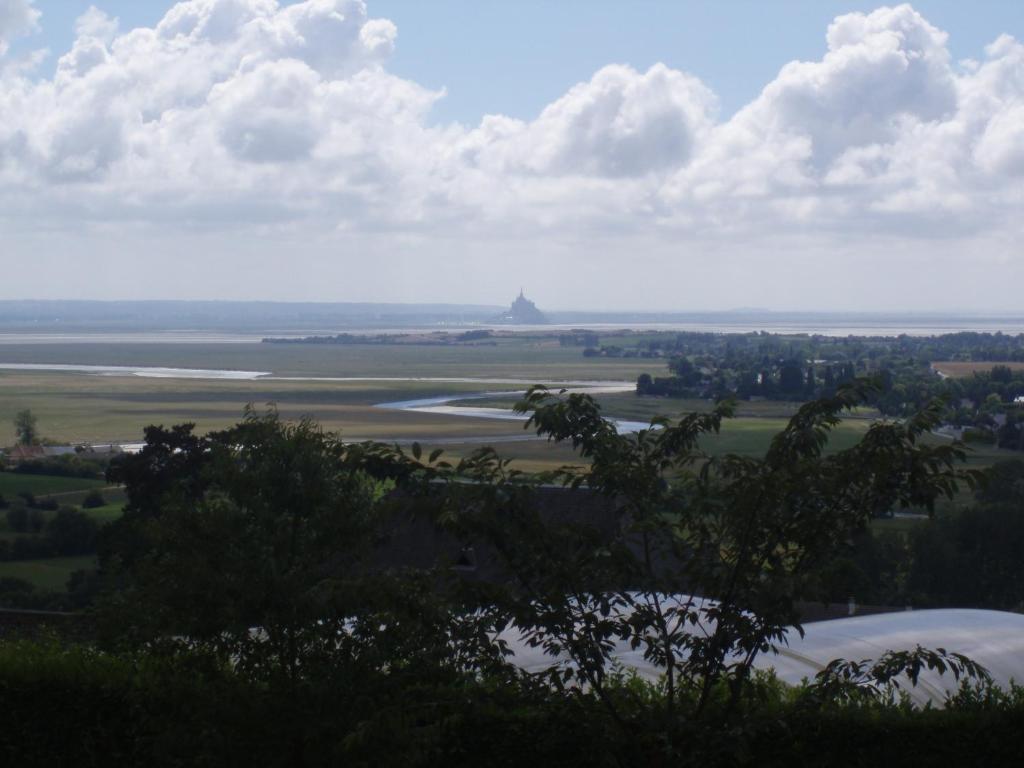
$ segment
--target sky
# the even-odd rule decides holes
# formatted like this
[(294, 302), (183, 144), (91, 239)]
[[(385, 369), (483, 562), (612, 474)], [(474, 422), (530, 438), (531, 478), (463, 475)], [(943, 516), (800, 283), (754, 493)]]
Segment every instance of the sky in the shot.
[(522, 284), (542, 308), (685, 310), (731, 309), (1021, 311), (1024, 280), (1024, 3), (928, 1), (894, 6), (825, 0), (690, 2), (395, 0), (192, 0), (180, 3), (131, 0), (0, 0), (0, 298), (185, 298), (506, 303)]

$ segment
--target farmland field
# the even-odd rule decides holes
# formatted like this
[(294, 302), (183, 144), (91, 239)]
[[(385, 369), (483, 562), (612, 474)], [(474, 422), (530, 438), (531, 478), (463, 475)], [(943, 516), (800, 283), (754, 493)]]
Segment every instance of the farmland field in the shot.
[[(473, 396), (461, 404), (509, 409), (527, 383), (619, 382), (628, 388), (640, 373), (665, 365), (663, 361), (633, 358), (586, 358), (580, 348), (561, 347), (555, 339), (528, 335), (477, 346), (428, 346), (380, 344), (292, 345), (232, 343), (155, 344), (113, 343), (0, 344), (0, 364), (43, 364), (175, 368), (263, 372), (269, 376), (242, 378), (163, 378), (135, 375), (131, 371), (105, 372), (0, 369), (0, 446), (13, 443), (13, 414), (31, 408), (43, 437), (66, 443), (140, 442), (146, 425), (193, 422), (200, 433), (227, 427), (239, 421), (248, 403), (262, 408), (272, 403), (286, 420), (310, 417), (348, 440), (372, 439), (405, 444), (418, 440), (426, 450), (442, 447), (448, 460), (456, 460), (485, 445), (491, 445), (517, 469), (534, 472), (583, 463), (570, 447), (538, 439), (521, 422), (380, 407), (384, 403), (436, 397)], [(724, 422), (721, 434), (706, 436), (701, 445), (709, 453), (762, 454), (799, 405), (791, 402), (754, 401), (737, 403), (735, 417)], [(23, 475), (0, 472), (0, 493), (10, 499), (20, 491), (56, 498), (61, 504), (79, 505), (88, 489), (101, 488), (107, 504), (85, 512), (102, 525), (119, 517), (124, 501), (123, 490), (107, 488), (102, 480)], [(673, 417), (713, 407), (709, 401), (642, 396), (629, 391), (595, 394), (605, 416), (643, 422), (657, 416)], [(0, 563), (0, 575), (22, 578), (41, 588), (62, 591), (71, 572), (94, 564), (90, 556)], [(852, 446), (878, 415), (872, 409), (858, 409), (834, 431), (829, 450)], [(974, 445), (970, 464), (982, 467), (1008, 454), (986, 445)], [(951, 364), (947, 375), (968, 375), (968, 365), (989, 369), (990, 364)], [(880, 522), (881, 527), (908, 527), (914, 521)], [(0, 523), (0, 538), (22, 537)]]
[(89, 344), (0, 344), (0, 363), (34, 363), (242, 370), (270, 372), (277, 376), (364, 376), (519, 378), (541, 381), (573, 379), (634, 381), (641, 372), (661, 362), (634, 358), (586, 358), (580, 348), (561, 347), (556, 339), (526, 336), (494, 345), (448, 346), (359, 344), (327, 345), (301, 344), (143, 344), (125, 343)]
[(74, 571), (91, 569), (95, 567), (96, 560), (94, 556), (75, 556), (33, 560), (0, 562), (0, 578), (17, 578), (31, 583), (38, 588), (58, 592), (64, 591), (69, 578)]
[[(28, 407), (38, 416), (42, 435), (65, 442), (139, 442), (145, 425), (195, 422), (200, 433), (237, 423), (248, 403), (261, 407), (273, 402), (285, 419), (310, 417), (349, 440), (417, 441), (459, 455), (492, 441), (503, 455), (522, 460), (521, 469), (534, 470), (553, 467), (574, 459), (569, 450), (529, 438), (518, 422), (378, 408), (379, 403), (463, 393), (473, 395), (517, 388), (486, 381), (432, 381), (428, 378), (511, 379), (528, 382), (618, 381), (628, 385), (641, 372), (664, 365), (662, 361), (633, 358), (586, 358), (579, 348), (561, 347), (555, 338), (526, 335), (477, 346), (249, 344), (201, 344), (73, 343), (0, 345), (0, 363), (72, 364), (219, 369), (268, 372), (272, 377), (247, 380), (163, 378), (61, 372), (0, 370), (0, 445), (13, 442), (13, 413)], [(793, 403), (738, 402), (735, 415), (720, 435), (705, 441), (710, 452), (760, 453), (797, 407)], [(708, 401), (639, 397), (629, 392), (597, 395), (606, 416), (645, 421), (656, 415), (673, 416), (710, 407)], [(866, 409), (853, 414), (838, 431), (833, 445), (844, 447), (865, 429), (874, 412)], [(977, 449), (975, 463), (989, 463), (1004, 452), (984, 447)], [(517, 396), (502, 394), (473, 404), (507, 407)]]
[(11, 472), (0, 472), (0, 494), (10, 499), (20, 492), (26, 491), (37, 496), (85, 491), (106, 485), (102, 480), (85, 478), (60, 477), (54, 476), (22, 474)]
[(1004, 366), (1016, 371), (1024, 370), (1024, 362), (1002, 362), (980, 361), (952, 361), (948, 362), (932, 362), (932, 368), (941, 374), (953, 378), (960, 378), (970, 376), (977, 372), (989, 372), (995, 366)]
[[(34, 363), (137, 366), (263, 371), (278, 377), (245, 381), (153, 378), (42, 371), (0, 371), (0, 445), (13, 441), (12, 414), (29, 407), (39, 418), (40, 431), (49, 438), (68, 442), (139, 441), (145, 425), (195, 421), (200, 432), (226, 427), (240, 418), (245, 405), (275, 403), (286, 419), (310, 416), (349, 439), (436, 440), (444, 443), (523, 435), (519, 425), (464, 417), (448, 417), (375, 408), (378, 403), (464, 392), (477, 393), (510, 388), (487, 382), (387, 381), (396, 377), (511, 379), (527, 381), (600, 380), (633, 381), (646, 361), (584, 358), (579, 349), (560, 348), (556, 342), (527, 340), (495, 346), (451, 347), (375, 345), (172, 344), (161, 345), (97, 344), (0, 345), (0, 363)], [(379, 377), (377, 381), (302, 381), (285, 377)]]

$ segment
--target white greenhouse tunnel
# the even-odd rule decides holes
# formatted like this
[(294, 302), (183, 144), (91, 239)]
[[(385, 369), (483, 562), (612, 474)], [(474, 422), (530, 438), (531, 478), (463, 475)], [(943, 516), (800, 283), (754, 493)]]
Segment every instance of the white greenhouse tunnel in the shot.
[[(1024, 682), (1024, 615), (999, 611), (964, 609), (938, 609), (900, 612), (828, 620), (805, 624), (803, 639), (795, 630), (788, 633), (788, 644), (773, 654), (761, 655), (754, 665), (761, 670), (773, 669), (780, 680), (795, 685), (812, 678), (832, 660), (876, 660), (887, 651), (913, 650), (917, 646), (962, 654), (987, 669), (996, 685), (1008, 690), (1011, 682)], [(927, 670), (921, 673), (917, 686), (904, 689), (916, 705), (942, 706), (948, 694), (955, 692), (960, 685), (951, 673), (941, 675)], [(506, 633), (516, 664), (527, 671), (538, 672), (551, 666), (553, 659), (538, 648), (530, 648), (525, 642)], [(663, 670), (644, 660), (642, 649), (632, 650), (627, 643), (619, 642), (613, 654), (615, 660), (648, 680), (658, 680)]]

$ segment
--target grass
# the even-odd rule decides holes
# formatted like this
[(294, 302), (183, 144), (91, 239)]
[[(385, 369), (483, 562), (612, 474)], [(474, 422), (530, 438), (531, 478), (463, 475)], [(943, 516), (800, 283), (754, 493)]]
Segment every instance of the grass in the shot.
[(19, 492), (27, 491), (37, 496), (75, 492), (86, 492), (91, 489), (106, 486), (104, 481), (97, 479), (42, 475), (33, 475), (10, 472), (0, 472), (0, 493), (9, 500), (14, 499)]
[(124, 502), (120, 501), (115, 503), (109, 503), (101, 507), (85, 508), (80, 510), (101, 525), (111, 522), (120, 518), (123, 512)]
[(15, 411), (29, 407), (39, 418), (40, 429), (50, 438), (73, 442), (140, 441), (145, 425), (195, 422), (199, 432), (222, 429), (240, 421), (246, 404), (276, 404), (283, 418), (296, 419), (309, 415), (329, 430), (340, 430), (347, 439), (421, 439), (430, 435), (444, 440), (516, 433), (513, 425), (487, 420), (378, 409), (376, 403), (440, 395), (463, 391), (470, 393), (486, 391), (494, 385), (415, 382), (357, 382), (205, 381), (83, 376), (60, 374), (0, 375), (0, 444), (13, 441), (13, 434), (6, 434)]
[[(68, 344), (0, 345), (0, 362), (24, 362), (198, 368), (270, 371), (280, 377), (381, 377), (374, 381), (290, 381), (279, 378), (250, 381), (161, 379), (0, 370), (0, 446), (14, 441), (12, 422), (15, 412), (29, 407), (37, 416), (44, 436), (67, 442), (140, 441), (145, 425), (194, 422), (200, 433), (236, 424), (246, 405), (274, 403), (286, 420), (309, 416), (349, 440), (420, 441), (426, 451), (440, 446), (448, 460), (455, 462), (495, 438), (493, 445), (501, 456), (514, 459), (511, 467), (532, 473), (583, 463), (569, 446), (529, 439), (521, 423), (376, 408), (377, 403), (460, 393), (479, 394), (507, 388), (501, 385), (476, 382), (384, 381), (385, 377), (511, 378), (546, 383), (574, 380), (635, 381), (637, 374), (663, 366), (658, 360), (584, 358), (579, 348), (561, 348), (556, 340), (533, 337), (504, 340), (496, 346), (448, 347), (358, 345), (318, 346), (239, 344)], [(705, 438), (703, 448), (714, 455), (728, 452), (751, 456), (763, 454), (775, 434), (782, 429), (799, 404), (764, 401), (736, 403), (736, 417), (725, 422), (721, 434)], [(24, 489), (38, 496), (54, 495), (61, 504), (79, 505), (88, 489), (103, 488), (106, 505), (85, 512), (102, 524), (121, 516), (125, 494), (99, 480), (0, 473), (0, 492), (10, 499)], [(640, 421), (710, 409), (709, 401), (640, 397), (628, 392), (596, 396), (606, 416)], [(72, 571), (94, 566), (92, 556), (0, 563), (0, 576), (20, 577), (44, 589), (63, 590)], [(864, 433), (877, 413), (863, 408), (836, 428), (829, 449), (850, 448)], [(978, 468), (1015, 455), (987, 445), (974, 445), (969, 464)], [(906, 532), (920, 521), (900, 518), (872, 522), (876, 530)], [(991, 363), (951, 363), (946, 375), (968, 375), (974, 370), (990, 370)], [(510, 407), (516, 397), (497, 396), (471, 405)], [(941, 507), (954, 511), (973, 500), (967, 492)], [(17, 535), (6, 531), (6, 521), (0, 518), (0, 537)]]
[[(456, 393), (485, 393), (504, 388), (496, 384), (417, 381), (292, 381), (277, 379), (247, 381), (156, 379), (43, 372), (0, 372), (0, 445), (14, 441), (12, 422), (15, 412), (28, 407), (38, 416), (40, 429), (45, 436), (68, 442), (140, 441), (145, 425), (194, 422), (200, 433), (236, 424), (247, 404), (275, 403), (286, 420), (309, 416), (349, 440), (418, 441), (465, 454), (493, 437), (501, 454), (521, 460), (523, 469), (549, 468), (573, 459), (571, 452), (536, 442), (505, 442), (524, 435), (521, 424), (469, 417), (379, 409), (377, 403)], [(634, 381), (638, 373), (664, 364), (658, 360), (583, 358), (580, 348), (563, 348), (553, 339), (529, 337), (503, 341), (495, 346), (445, 347), (365, 345), (155, 344), (62, 344), (0, 345), (0, 361), (214, 368), (270, 371), (279, 376), (513, 378), (530, 381), (599, 380)], [(713, 453), (732, 451), (749, 455), (761, 453), (798, 405), (765, 401), (737, 403), (736, 416), (718, 437), (707, 439), (706, 448)], [(708, 401), (641, 397), (630, 392), (597, 396), (606, 416), (645, 421), (656, 415), (672, 416), (712, 407)], [(865, 429), (874, 412), (867, 410), (854, 414), (836, 433), (834, 446), (848, 447)], [(972, 465), (983, 466), (1012, 454), (981, 446), (972, 457)], [(509, 406), (516, 398), (505, 396), (472, 404)], [(62, 493), (70, 488), (47, 488), (33, 493)]]
[(41, 589), (61, 592), (66, 590), (68, 580), (75, 571), (95, 568), (96, 562), (95, 556), (76, 556), (24, 561), (0, 562), (0, 578), (18, 578), (29, 582)]
[[(500, 444), (493, 446), (501, 457), (514, 459), (509, 468), (527, 472), (540, 472), (554, 470), (567, 465), (580, 466), (585, 464), (569, 445), (551, 443), (544, 440), (530, 440), (528, 441)], [(453, 463), (482, 447), (478, 444), (458, 444), (434, 445), (424, 444), (424, 454), (428, 454), (436, 446), (444, 451), (442, 458)]]
[(554, 338), (528, 337), (493, 346), (339, 345), (214, 344), (0, 344), (0, 362), (114, 365), (267, 371), (279, 376), (350, 376), (487, 377), (523, 378), (532, 380), (557, 379), (615, 380), (634, 381), (639, 374), (656, 366), (665, 366), (662, 361), (632, 358), (584, 358), (580, 348), (561, 347)]
[(953, 378), (961, 378), (970, 376), (977, 372), (990, 372), (995, 365), (1004, 366), (1016, 371), (1024, 371), (1024, 362), (975, 361), (949, 361), (932, 363), (932, 368), (940, 373)]

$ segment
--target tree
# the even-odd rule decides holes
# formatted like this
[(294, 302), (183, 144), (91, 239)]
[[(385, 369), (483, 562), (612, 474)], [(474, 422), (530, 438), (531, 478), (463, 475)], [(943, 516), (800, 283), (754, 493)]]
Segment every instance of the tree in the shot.
[(87, 515), (71, 507), (61, 507), (53, 518), (45, 524), (45, 534), (56, 553), (62, 556), (71, 556), (91, 553), (95, 551), (98, 526), (96, 522)]
[(808, 399), (813, 397), (817, 389), (817, 385), (814, 367), (813, 364), (808, 366), (806, 376), (804, 394)]
[(15, 432), (18, 444), (27, 446), (37, 444), (39, 436), (37, 429), (37, 418), (28, 408), (19, 412), (15, 415), (14, 422)]
[(1009, 366), (1003, 365), (996, 365), (991, 370), (990, 377), (993, 382), (1008, 383), (1012, 382), (1013, 378), (1013, 371)]
[(99, 489), (93, 489), (86, 494), (81, 503), (82, 509), (93, 509), (107, 505), (106, 504), (106, 500)]
[[(620, 435), (586, 394), (555, 395), (541, 387), (532, 388), (516, 410), (530, 414), (528, 426), (553, 441), (570, 443), (589, 464), (587, 469), (566, 468), (543, 478), (573, 488), (586, 487), (621, 504), (625, 529), (610, 540), (597, 529), (544, 522), (531, 507), (523, 479), (492, 451), (484, 451), (453, 469), (451, 499), (443, 514), (465, 533), (485, 537), (500, 553), (517, 580), (505, 593), (488, 593), (531, 646), (572, 659), (571, 667), (553, 658), (547, 677), (556, 686), (574, 678), (604, 702), (616, 723), (623, 719), (609, 690), (614, 643), (622, 641), (665, 670), (665, 717), (728, 722), (759, 690), (751, 672), (757, 656), (781, 645), (790, 626), (799, 629), (798, 601), (817, 598), (820, 572), (877, 511), (897, 506), (933, 506), (938, 497), (951, 497), (960, 482), (975, 483), (977, 473), (955, 467), (967, 455), (960, 443), (930, 446), (919, 440), (940, 422), (943, 407), (937, 402), (904, 423), (876, 422), (854, 448), (827, 454), (825, 449), (830, 431), (840, 423), (841, 415), (875, 393), (875, 386), (859, 381), (830, 398), (805, 404), (775, 439), (765, 457), (709, 456), (700, 449), (701, 437), (717, 431), (733, 410), (729, 403), (673, 422), (662, 418), (635, 435)], [(968, 662), (923, 650), (905, 663), (933, 663), (938, 656), (955, 669), (984, 674)], [(836, 682), (828, 675), (820, 681), (825, 688)]]
[[(282, 423), (273, 410), (263, 416), (249, 410), (244, 421), (233, 428), (204, 438), (193, 435), (191, 424), (169, 430), (149, 428), (143, 450), (111, 467), (108, 479), (125, 484), (128, 500), (123, 518), (108, 534), (101, 554), (104, 567), (130, 580), (137, 606), (156, 605), (144, 628), (152, 637), (175, 632), (238, 660), (244, 667), (272, 666), (295, 674), (302, 659), (324, 644), (346, 615), (330, 603), (339, 590), (324, 589), (325, 579), (340, 578), (350, 564), (346, 557), (371, 533), (369, 511), (374, 488), (367, 480), (342, 470), (343, 444), (308, 421), (293, 425)], [(251, 627), (261, 627), (266, 636), (262, 643), (252, 640)], [(144, 612), (132, 617), (145, 620)]]
[(671, 371), (676, 375), (682, 377), (686, 377), (694, 372), (694, 365), (686, 356), (678, 356), (670, 359), (668, 366)]
[(29, 527), (29, 514), (28, 509), (22, 504), (16, 503), (9, 506), (6, 515), (7, 524), (10, 530), (19, 533), (23, 533), (27, 531)]
[(100, 550), (101, 569), (108, 584), (115, 587), (102, 608), (114, 635), (133, 643), (177, 636), (230, 662), (243, 674), (259, 677), (283, 677), (296, 685), (311, 675), (329, 675), (338, 670), (358, 668), (365, 674), (395, 673), (414, 657), (431, 656), (433, 668), (450, 664), (436, 647), (448, 647), (460, 618), (446, 609), (434, 608), (433, 593), (444, 581), (427, 574), (422, 581), (411, 577), (396, 587), (391, 575), (369, 571), (367, 559), (387, 508), (373, 474), (394, 479), (408, 472), (402, 451), (347, 444), (306, 418), (295, 424), (282, 422), (274, 409), (262, 414), (248, 408), (244, 421), (225, 431), (199, 438), (191, 425), (146, 429), (146, 444), (138, 454), (124, 456), (109, 470), (108, 479), (125, 485), (127, 501), (122, 519), (104, 529)]
[(1018, 611), (1024, 606), (1024, 564), (1019, 556), (1024, 544), (1024, 461), (1013, 460), (996, 463), (986, 474), (986, 481), (976, 494), (977, 503), (955, 515), (939, 517), (916, 528), (910, 539), (912, 555), (908, 582), (914, 599), (921, 604), (982, 607)]
[[(221, 433), (197, 438), (191, 426), (147, 429), (145, 449), (111, 468), (110, 479), (127, 485), (126, 513), (105, 538), (101, 559), (106, 580), (121, 587), (109, 598), (139, 642), (212, 652), (240, 674), (279, 683), (295, 697), (329, 678), (332, 690), (374, 692), (394, 679), (411, 681), (384, 699), (386, 712), (410, 690), (436, 691), (440, 680), (462, 692), (478, 682), (558, 706), (584, 702), (589, 717), (597, 706), (625, 743), (663, 743), (678, 757), (699, 729), (729, 738), (770, 688), (752, 672), (757, 657), (780, 646), (793, 626), (800, 632), (798, 602), (820, 596), (821, 573), (875, 512), (895, 506), (930, 506), (976, 476), (955, 466), (966, 456), (959, 442), (929, 445), (920, 438), (939, 423), (943, 407), (937, 403), (905, 422), (874, 422), (854, 448), (827, 453), (828, 436), (844, 412), (865, 401), (875, 388), (862, 381), (827, 399), (804, 404), (762, 457), (706, 455), (699, 445), (733, 413), (730, 402), (674, 420), (658, 419), (637, 434), (619, 434), (591, 396), (532, 388), (517, 406), (537, 435), (571, 445), (585, 462), (539, 476), (524, 476), (487, 446), (454, 464), (395, 446), (345, 443), (308, 421), (286, 425), (273, 413), (247, 412), (244, 422)], [(449, 569), (392, 572), (371, 560), (372, 542), (387, 538), (390, 512), (424, 519), (468, 547), (488, 548), (504, 569), (499, 579), (457, 581)], [(807, 693), (814, 705), (872, 695), (894, 698), (898, 672), (934, 667), (983, 678), (983, 671), (957, 655), (922, 650), (881, 656), (874, 665), (840, 661), (828, 666)], [(609, 501), (618, 513), (614, 523), (543, 515), (538, 500), (553, 484)], [(623, 684), (613, 658), (617, 642), (628, 644), (665, 673), (658, 690)], [(550, 666), (535, 675), (512, 668), (505, 657), (510, 631), (551, 657)]]
[(804, 373), (798, 361), (792, 360), (788, 360), (780, 366), (779, 377), (779, 388), (782, 393), (791, 397), (799, 396), (802, 392), (805, 382)]

